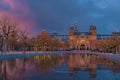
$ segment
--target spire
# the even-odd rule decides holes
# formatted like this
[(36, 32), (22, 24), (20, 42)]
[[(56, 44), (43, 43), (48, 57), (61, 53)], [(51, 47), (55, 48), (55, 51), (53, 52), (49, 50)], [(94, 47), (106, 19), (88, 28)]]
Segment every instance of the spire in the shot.
[(72, 24), (70, 27), (70, 30), (74, 30), (74, 26)]
[(77, 25), (75, 25), (75, 32), (78, 32)]
[(70, 30), (74, 30), (74, 28), (72, 27), (70, 27)]
[(96, 30), (96, 26), (93, 24), (91, 24), (90, 27), (89, 31), (94, 30)]

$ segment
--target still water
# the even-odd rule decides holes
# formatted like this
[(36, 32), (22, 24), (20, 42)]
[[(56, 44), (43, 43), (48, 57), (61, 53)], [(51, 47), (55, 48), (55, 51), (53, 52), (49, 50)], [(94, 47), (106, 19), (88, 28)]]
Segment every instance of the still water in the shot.
[(79, 54), (72, 53), (70, 54), (61, 54), (42, 56), (37, 56), (29, 58), (16, 59), (10, 60), (4, 60), (0, 61), (0, 80), (120, 80), (120, 64), (101, 57), (100, 56), (84, 54), (83, 53)]

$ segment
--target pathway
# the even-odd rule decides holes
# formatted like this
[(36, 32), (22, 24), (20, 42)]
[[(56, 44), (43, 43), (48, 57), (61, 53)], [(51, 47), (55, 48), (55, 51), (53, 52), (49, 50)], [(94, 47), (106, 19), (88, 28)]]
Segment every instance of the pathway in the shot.
[(24, 54), (21, 52), (14, 52), (12, 55), (11, 53), (7, 54), (0, 54), (0, 60), (4, 60), (8, 59), (6, 60), (10, 59), (21, 58), (31, 57), (36, 56), (40, 56), (51, 55), (58, 54), (69, 53), (67, 54), (72, 53), (84, 53), (89, 54), (93, 55), (91, 54), (101, 56), (105, 58), (109, 59), (113, 61), (118, 62), (120, 63), (120, 54), (116, 54), (106, 53), (95, 52), (85, 51), (57, 51), (53, 52), (49, 51), (51, 52), (28, 52)]

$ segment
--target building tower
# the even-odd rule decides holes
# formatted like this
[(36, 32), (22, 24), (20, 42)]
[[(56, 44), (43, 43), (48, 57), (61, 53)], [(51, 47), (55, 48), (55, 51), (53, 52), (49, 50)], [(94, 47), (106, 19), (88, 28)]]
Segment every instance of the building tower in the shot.
[(74, 36), (74, 32), (75, 32), (73, 25), (72, 27), (71, 25), (69, 35), (72, 36)]
[(77, 25), (75, 25), (74, 29), (74, 33), (75, 31), (77, 34), (78, 30)]
[(75, 30), (74, 26), (72, 26), (70, 27), (69, 36), (69, 42), (68, 40), (70, 47), (70, 49), (73, 49), (74, 47), (74, 43), (73, 45), (74, 41)]
[(96, 27), (95, 25), (90, 25), (90, 29), (89, 30), (91, 33), (92, 38), (95, 39), (97, 38), (97, 34)]

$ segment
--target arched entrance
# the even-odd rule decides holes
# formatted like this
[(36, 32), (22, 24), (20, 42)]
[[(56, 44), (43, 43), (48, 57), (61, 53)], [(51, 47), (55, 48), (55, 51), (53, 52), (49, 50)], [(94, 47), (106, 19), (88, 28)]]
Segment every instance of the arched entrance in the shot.
[(76, 41), (76, 43), (74, 49), (77, 50), (89, 50), (90, 48), (90, 44), (89, 40), (81, 39), (83, 40), (80, 40)]
[(86, 48), (87, 47), (83, 44), (80, 45), (80, 50), (85, 50)]

